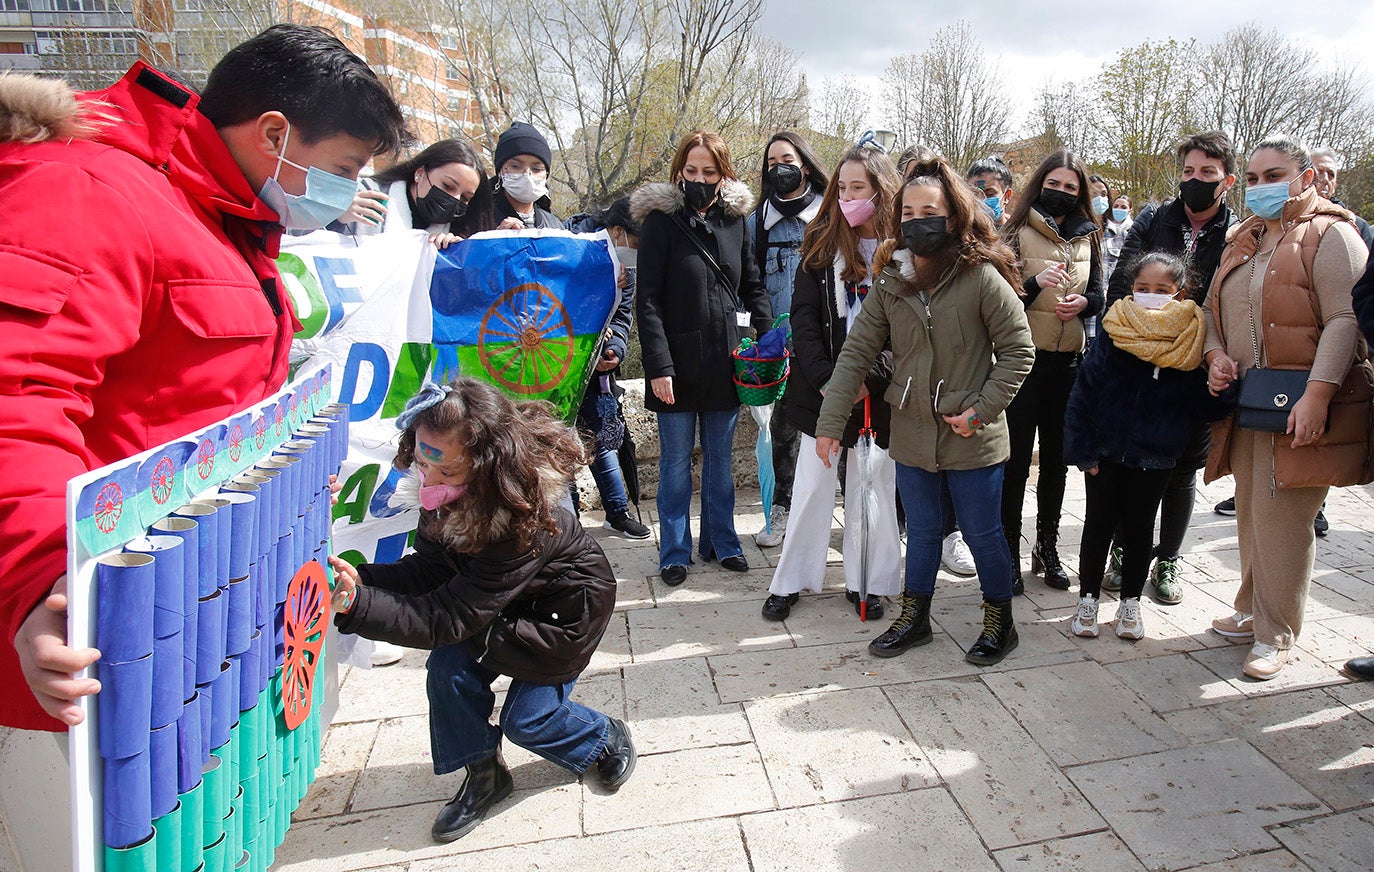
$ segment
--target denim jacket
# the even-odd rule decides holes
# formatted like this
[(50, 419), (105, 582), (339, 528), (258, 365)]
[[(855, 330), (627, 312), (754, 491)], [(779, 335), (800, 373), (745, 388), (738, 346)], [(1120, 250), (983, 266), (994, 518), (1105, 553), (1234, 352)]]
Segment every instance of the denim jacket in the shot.
[(747, 250), (752, 253), (756, 250), (756, 234), (761, 225), (768, 238), (768, 245), (760, 271), (775, 317), (790, 312), (794, 278), (801, 261), (800, 247), (807, 224), (818, 211), (822, 197), (818, 194), (801, 214), (792, 218), (783, 217), (765, 201), (746, 218)]

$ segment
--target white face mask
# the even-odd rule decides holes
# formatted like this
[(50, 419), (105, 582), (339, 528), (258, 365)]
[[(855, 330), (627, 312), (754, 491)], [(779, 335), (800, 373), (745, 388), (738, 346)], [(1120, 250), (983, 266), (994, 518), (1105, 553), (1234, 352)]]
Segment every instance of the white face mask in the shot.
[(501, 173), (501, 186), (514, 201), (522, 203), (533, 203), (547, 194), (547, 175), (541, 175), (537, 176), (528, 172), (522, 173)]
[(615, 249), (617, 258), (622, 266), (628, 269), (633, 269), (637, 268), (637, 260), (638, 250), (623, 246), (616, 246)]
[(1137, 305), (1146, 310), (1158, 310), (1163, 308), (1169, 302), (1175, 299), (1173, 295), (1160, 293), (1134, 292), (1132, 296)]

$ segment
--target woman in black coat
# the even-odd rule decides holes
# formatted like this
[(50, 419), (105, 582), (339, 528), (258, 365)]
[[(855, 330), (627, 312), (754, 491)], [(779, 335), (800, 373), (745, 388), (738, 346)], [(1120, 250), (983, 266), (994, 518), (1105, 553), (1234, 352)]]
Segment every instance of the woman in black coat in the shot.
[[(392, 564), (354, 567), (336, 557), (329, 558), (337, 576), (332, 601), (339, 630), (412, 647), (434, 649), (427, 663), (434, 773), (468, 769), (462, 789), (438, 814), (431, 832), (436, 841), (450, 842), (472, 831), (488, 809), (510, 794), (513, 779), (498, 754), (502, 736), (575, 773), (594, 768), (603, 785), (614, 791), (631, 776), (636, 756), (627, 725), (570, 699), (574, 686), (604, 634), (615, 605), (616, 579), (602, 550), (559, 501), (585, 457), (577, 433), (553, 417), (545, 403), (515, 403), (490, 384), (464, 376), (447, 386), (426, 384), (397, 420), (402, 434), (395, 464), (418, 478), (421, 516), (414, 553)], [(500, 674), (512, 678), (497, 726), (489, 722), (496, 701), (490, 685)]]
[(730, 355), (741, 338), (772, 326), (769, 302), (747, 243), (744, 221), (753, 200), (748, 188), (737, 178), (726, 143), (716, 134), (696, 130), (680, 142), (671, 169), (672, 184), (649, 184), (632, 195), (631, 209), (642, 228), (638, 260), (636, 312), (646, 381), (646, 408), (657, 413), (660, 444), (660, 481), (656, 500), (660, 521), (660, 572), (665, 585), (682, 584), (693, 549), (689, 521), (692, 490), (691, 462), (699, 427), (702, 447), (702, 501), (699, 554), (706, 560), (719, 559), (724, 568), (744, 573), (748, 568), (734, 524), (734, 491), (731, 451), (739, 407)]
[[(824, 394), (840, 350), (872, 283), (871, 263), (880, 241), (893, 235), (892, 208), (900, 182), (895, 168), (884, 152), (860, 146), (844, 154), (824, 193), (819, 212), (807, 228), (794, 281), (790, 318), (793, 335), (793, 358), (783, 408), (789, 421), (801, 434), (787, 536), (761, 613), (766, 620), (787, 619), (802, 590), (822, 591), (838, 468), (824, 465), (815, 451), (815, 432)], [(845, 494), (844, 565), (848, 597), (858, 611), (862, 547), (868, 547), (868, 578), (865, 618), (879, 619), (884, 614), (880, 596), (895, 596), (902, 590), (902, 555), (895, 509), (896, 487), (894, 463), (887, 454), (891, 410), (883, 399), (892, 371), (891, 351), (883, 352), (866, 379), (862, 398), (854, 405), (841, 443), (848, 449), (856, 445), (867, 404), (877, 444), (869, 469), (874, 497), (867, 540), (862, 537), (862, 464), (850, 456)]]

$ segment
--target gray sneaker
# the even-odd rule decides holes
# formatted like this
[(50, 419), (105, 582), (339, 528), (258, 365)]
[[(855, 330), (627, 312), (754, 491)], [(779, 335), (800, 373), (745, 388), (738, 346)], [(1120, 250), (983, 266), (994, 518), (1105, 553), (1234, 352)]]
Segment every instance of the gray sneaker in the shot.
[(781, 506), (774, 506), (770, 516), (770, 529), (766, 531), (760, 531), (755, 537), (756, 544), (761, 547), (775, 547), (782, 544), (785, 536), (789, 512), (788, 508)]
[(1120, 590), (1122, 585), (1122, 567), (1123, 551), (1120, 546), (1112, 546), (1110, 553), (1110, 560), (1107, 572), (1101, 584), (1103, 591), (1116, 592)]

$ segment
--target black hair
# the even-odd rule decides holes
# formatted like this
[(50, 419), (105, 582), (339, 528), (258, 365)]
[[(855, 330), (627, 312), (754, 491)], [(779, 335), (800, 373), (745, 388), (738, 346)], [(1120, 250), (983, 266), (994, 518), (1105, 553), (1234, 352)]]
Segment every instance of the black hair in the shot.
[(599, 223), (605, 228), (619, 227), (632, 236), (639, 236), (641, 229), (639, 222), (635, 221), (630, 210), (630, 197), (622, 197), (612, 203), (596, 217)]
[(1176, 255), (1160, 250), (1155, 250), (1143, 254), (1135, 258), (1128, 266), (1128, 287), (1132, 286), (1141, 271), (1145, 266), (1156, 265), (1163, 267), (1180, 290), (1190, 290), (1190, 272), (1187, 263)]
[(1095, 182), (1102, 184), (1106, 191), (1106, 195), (1109, 205), (1109, 211), (1111, 202), (1116, 198), (1110, 183), (1104, 177), (1099, 174), (1094, 173), (1089, 176), (1089, 188)]
[(308, 145), (342, 132), (361, 140), (378, 142), (374, 154), (396, 153), (408, 137), (401, 110), (387, 87), (366, 64), (326, 28), (280, 23), (230, 50), (211, 71), (199, 104), (200, 112), (219, 129), (248, 121), (270, 111), (282, 112)]
[(468, 204), (463, 216), (450, 224), (450, 232), (465, 237), (474, 233), (495, 228), (491, 193), (485, 164), (473, 148), (461, 140), (445, 139), (432, 144), (414, 156), (391, 167), (375, 176), (373, 181), (384, 190), (395, 181), (406, 181), (408, 195), (417, 169), (431, 170), (450, 163), (456, 163), (472, 167), (479, 175), (479, 185)]
[(1003, 160), (995, 155), (990, 155), (975, 161), (965, 173), (965, 179), (971, 179), (977, 176), (992, 175), (998, 178), (1004, 188), (1011, 188), (1013, 184), (1013, 175)]
[(828, 174), (822, 169), (808, 143), (803, 137), (790, 131), (780, 131), (772, 136), (765, 146), (761, 163), (760, 202), (771, 193), (782, 196), (791, 192), (774, 192), (768, 180), (768, 151), (775, 142), (783, 141), (790, 144), (808, 173), (807, 184), (818, 193), (825, 190), (829, 182)]
[(1188, 153), (1195, 150), (1199, 150), (1209, 157), (1222, 162), (1227, 175), (1235, 175), (1237, 171), (1237, 160), (1234, 148), (1229, 138), (1224, 132), (1214, 130), (1193, 134), (1180, 141), (1176, 148), (1176, 154), (1180, 167), (1184, 162)]

